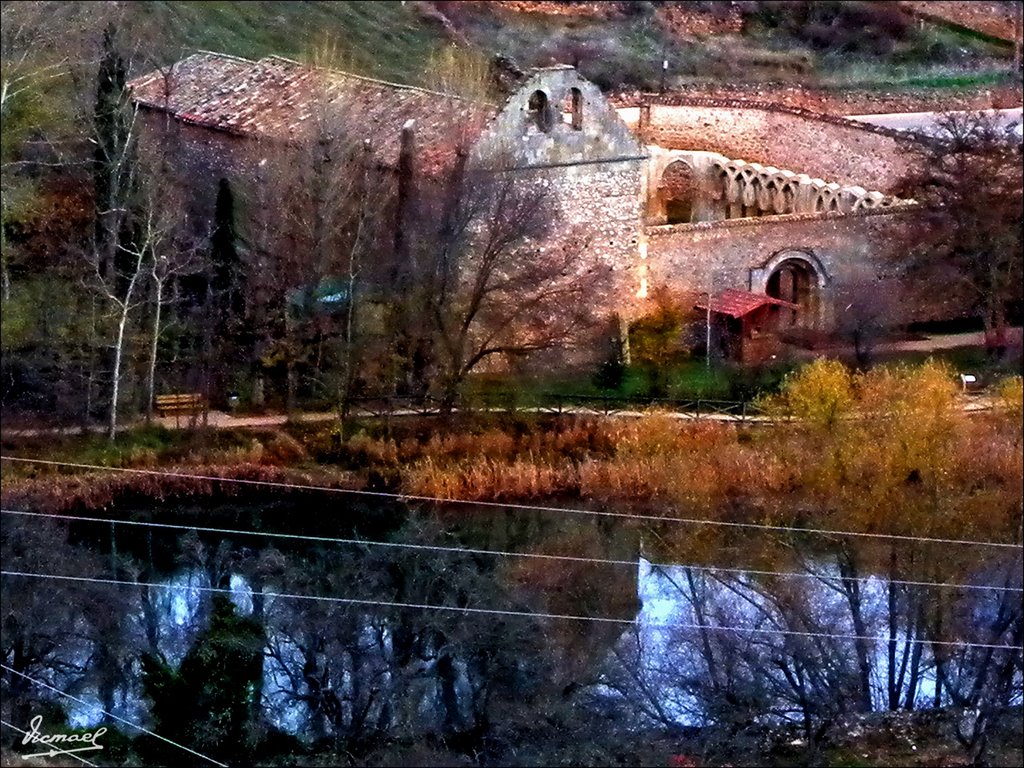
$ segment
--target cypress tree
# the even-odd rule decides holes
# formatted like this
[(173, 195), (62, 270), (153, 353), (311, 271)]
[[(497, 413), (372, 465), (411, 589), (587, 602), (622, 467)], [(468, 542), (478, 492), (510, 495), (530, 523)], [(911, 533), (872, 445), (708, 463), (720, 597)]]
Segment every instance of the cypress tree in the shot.
[(125, 217), (123, 212), (128, 200), (134, 160), (130, 156), (131, 126), (126, 85), (127, 75), (125, 62), (116, 45), (116, 26), (110, 23), (104, 31), (101, 58), (97, 78), (97, 87), (94, 114), (94, 136), (95, 146), (93, 167), (96, 245), (104, 259), (103, 268), (107, 271), (117, 253), (117, 245), (125, 235), (122, 230)]
[(94, 113), (95, 127), (94, 176), (97, 234), (97, 239), (102, 246), (106, 241), (107, 229), (104, 225), (102, 213), (113, 208), (114, 175), (114, 161), (124, 141), (118, 118), (122, 103), (122, 96), (126, 81), (126, 72), (124, 62), (115, 45), (116, 29), (111, 23), (104, 31), (102, 44), (103, 54), (99, 65)]
[(240, 262), (236, 245), (237, 235), (235, 227), (234, 204), (234, 197), (229, 181), (222, 177), (219, 182), (214, 214), (214, 226), (211, 238), (212, 288), (218, 304), (222, 311), (238, 314), (241, 310), (240, 275)]

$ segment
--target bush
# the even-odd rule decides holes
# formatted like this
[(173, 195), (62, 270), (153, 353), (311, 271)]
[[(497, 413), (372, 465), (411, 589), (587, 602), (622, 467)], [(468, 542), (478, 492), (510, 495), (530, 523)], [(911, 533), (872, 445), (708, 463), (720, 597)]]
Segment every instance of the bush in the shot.
[(593, 385), (601, 390), (617, 392), (621, 390), (625, 380), (626, 368), (621, 359), (620, 355), (613, 353), (600, 366), (593, 378)]
[(998, 403), (1017, 419), (1020, 419), (1024, 410), (1024, 379), (1020, 376), (1013, 376), (1005, 379), (1001, 382), (997, 390)]
[(690, 314), (685, 302), (665, 287), (654, 288), (651, 294), (652, 310), (632, 323), (629, 329), (629, 342), (632, 359), (636, 365), (646, 372), (649, 378), (650, 396), (655, 397), (665, 397), (667, 393), (666, 373), (688, 356), (689, 352), (683, 341), (683, 332)]
[(819, 427), (830, 429), (845, 415), (851, 411), (855, 403), (854, 380), (847, 367), (837, 360), (819, 359), (785, 377), (780, 395), (762, 398), (758, 403), (766, 412), (793, 417)]

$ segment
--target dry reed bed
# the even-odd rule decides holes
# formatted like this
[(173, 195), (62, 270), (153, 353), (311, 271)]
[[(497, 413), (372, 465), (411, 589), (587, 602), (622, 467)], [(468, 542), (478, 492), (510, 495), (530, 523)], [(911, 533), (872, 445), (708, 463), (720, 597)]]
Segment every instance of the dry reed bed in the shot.
[(54, 512), (107, 509), (128, 499), (162, 502), (185, 498), (213, 498), (265, 496), (269, 491), (264, 487), (230, 481), (237, 480), (344, 488), (359, 486), (350, 475), (312, 473), (265, 464), (247, 462), (226, 464), (197, 464), (174, 466), (162, 466), (158, 472), (148, 473), (98, 471), (70, 474), (46, 470), (4, 481), (1, 497), (4, 508)]
[(1019, 427), (1005, 413), (967, 419), (955, 414), (937, 424), (886, 420), (832, 433), (816, 433), (798, 425), (743, 434), (730, 424), (681, 422), (667, 415), (654, 413), (633, 421), (609, 421), (576, 429), (571, 436), (520, 438), (514, 445), (507, 436), (487, 434), (445, 438), (438, 453), (429, 451), (400, 470), (405, 492), (429, 497), (483, 500), (534, 500), (570, 496), (599, 501), (628, 501), (670, 514), (678, 508), (712, 518), (735, 519), (738, 510), (771, 522), (793, 522), (811, 513), (818, 522), (867, 530), (893, 530), (902, 515), (915, 531), (925, 525), (936, 535), (1005, 536), (1018, 509), (1024, 470)]

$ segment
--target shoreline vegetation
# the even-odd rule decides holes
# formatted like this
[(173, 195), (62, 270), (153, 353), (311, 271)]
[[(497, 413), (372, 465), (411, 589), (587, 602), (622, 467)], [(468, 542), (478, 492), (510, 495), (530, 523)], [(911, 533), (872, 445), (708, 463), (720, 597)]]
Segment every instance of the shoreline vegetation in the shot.
[(1020, 540), (1020, 491), (1022, 482), (1021, 377), (1005, 379), (992, 412), (968, 416), (959, 409), (957, 388), (948, 369), (938, 363), (881, 368), (855, 375), (835, 361), (820, 360), (789, 375), (779, 394), (761, 399), (759, 408), (783, 420), (768, 428), (706, 421), (682, 421), (655, 410), (633, 419), (527, 414), (479, 414), (471, 418), (411, 418), (386, 424), (363, 422), (344, 440), (337, 425), (290, 423), (276, 431), (176, 431), (150, 427), (128, 435), (112, 446), (101, 437), (4, 439), (5, 455), (92, 466), (155, 471), (143, 474), (4, 461), (3, 506), (55, 511), (106, 509), (126, 498), (160, 500), (266, 494), (269, 488), (210, 479), (220, 478), (469, 501), (587, 505), (671, 516), (675, 509), (713, 519), (802, 524), (899, 534)]

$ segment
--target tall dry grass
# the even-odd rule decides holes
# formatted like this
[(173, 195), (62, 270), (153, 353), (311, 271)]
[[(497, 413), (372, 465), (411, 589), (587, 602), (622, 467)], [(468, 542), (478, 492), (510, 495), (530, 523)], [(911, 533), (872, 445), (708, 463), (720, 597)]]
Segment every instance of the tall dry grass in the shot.
[(533, 431), (517, 436), (501, 433), (463, 434), (432, 438), (424, 447), (423, 456), (403, 470), (406, 491), (415, 495), (469, 499), (536, 498), (571, 494), (600, 499), (656, 500), (691, 504), (714, 502), (754, 492), (775, 492), (790, 486), (790, 472), (781, 460), (741, 444), (734, 426), (710, 422), (686, 422), (665, 413), (652, 412), (636, 419), (581, 421), (556, 432)]

